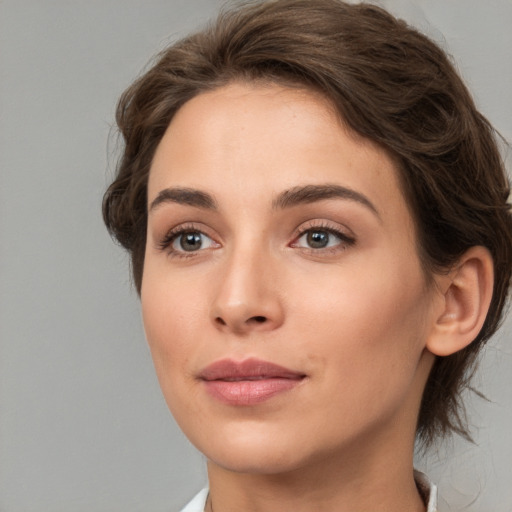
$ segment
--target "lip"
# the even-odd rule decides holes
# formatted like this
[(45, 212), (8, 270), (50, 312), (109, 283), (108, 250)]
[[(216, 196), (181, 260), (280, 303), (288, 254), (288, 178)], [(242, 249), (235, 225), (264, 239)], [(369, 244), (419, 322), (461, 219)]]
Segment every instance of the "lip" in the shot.
[(202, 370), (199, 375), (199, 379), (203, 381), (207, 391), (213, 398), (230, 405), (254, 405), (268, 400), (277, 395), (293, 389), (305, 378), (304, 374), (267, 361), (252, 358), (242, 361), (227, 359), (216, 361)]

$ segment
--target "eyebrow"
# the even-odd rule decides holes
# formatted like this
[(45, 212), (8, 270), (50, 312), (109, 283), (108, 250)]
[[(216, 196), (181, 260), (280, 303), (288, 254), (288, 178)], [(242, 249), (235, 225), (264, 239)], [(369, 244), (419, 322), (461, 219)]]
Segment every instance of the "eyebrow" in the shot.
[(352, 189), (343, 186), (332, 184), (327, 184), (323, 185), (312, 185), (298, 186), (290, 189), (283, 192), (273, 201), (272, 205), (274, 209), (282, 209), (329, 199), (336, 198), (354, 201), (366, 207), (373, 212), (376, 216), (380, 218), (380, 214), (372, 202), (364, 195)]
[[(308, 204), (324, 200), (336, 198), (354, 201), (366, 207), (374, 213), (380, 220), (380, 215), (377, 209), (369, 199), (364, 195), (352, 189), (343, 186), (332, 184), (325, 184), (321, 185), (311, 185), (299, 186), (286, 190), (281, 193), (272, 201), (272, 209), (284, 209), (289, 208), (303, 204)], [(217, 203), (213, 196), (208, 193), (196, 189), (180, 187), (169, 188), (163, 189), (151, 203), (149, 207), (149, 212), (153, 211), (161, 205), (168, 203), (175, 203), (214, 211), (218, 209)]]
[(149, 207), (149, 213), (165, 203), (173, 203), (211, 210), (217, 210), (217, 204), (214, 198), (209, 194), (195, 189), (178, 187), (163, 189), (151, 203)]

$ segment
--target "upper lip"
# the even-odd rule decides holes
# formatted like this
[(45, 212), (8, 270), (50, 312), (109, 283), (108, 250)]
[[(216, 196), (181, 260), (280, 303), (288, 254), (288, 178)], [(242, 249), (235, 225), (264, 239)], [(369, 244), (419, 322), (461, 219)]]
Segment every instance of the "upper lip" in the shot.
[(199, 378), (206, 381), (223, 380), (241, 381), (244, 380), (258, 380), (268, 378), (300, 379), (306, 376), (304, 374), (270, 362), (253, 358), (241, 361), (237, 361), (230, 359), (224, 359), (214, 362), (203, 369), (199, 374)]

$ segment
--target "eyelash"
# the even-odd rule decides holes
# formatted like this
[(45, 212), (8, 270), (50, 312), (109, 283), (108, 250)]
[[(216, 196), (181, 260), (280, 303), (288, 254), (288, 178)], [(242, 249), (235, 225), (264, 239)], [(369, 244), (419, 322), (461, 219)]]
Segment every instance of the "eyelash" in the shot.
[[(319, 255), (322, 253), (327, 253), (331, 254), (340, 251), (344, 250), (349, 247), (355, 245), (356, 239), (340, 230), (339, 228), (324, 222), (316, 223), (314, 222), (301, 228), (290, 245), (311, 253), (312, 254)], [(319, 248), (307, 247), (298, 247), (297, 242), (305, 235), (313, 232), (325, 232), (338, 238), (340, 242), (332, 247)]]
[[(336, 227), (324, 222), (319, 223), (312, 223), (300, 229), (289, 246), (317, 255), (324, 253), (329, 254), (344, 250), (348, 247), (353, 246), (356, 242), (355, 238), (344, 233)], [(218, 244), (215, 240), (193, 224), (185, 224), (176, 227), (167, 232), (157, 245), (161, 251), (167, 251), (169, 255), (174, 258), (189, 258), (197, 256), (201, 250), (188, 252), (174, 249), (172, 245), (180, 236), (189, 233), (198, 233), (207, 237), (215, 243)], [(312, 248), (314, 247), (302, 247), (298, 246), (298, 241), (305, 235), (314, 232), (325, 232), (338, 238), (341, 242), (332, 247)]]
[(167, 232), (161, 240), (159, 241), (158, 246), (160, 250), (168, 252), (169, 256), (179, 258), (188, 258), (196, 256), (199, 251), (179, 251), (173, 248), (172, 245), (181, 235), (188, 233), (198, 233), (207, 237), (212, 240), (214, 239), (208, 235), (202, 230), (197, 227), (193, 224), (185, 224), (176, 227)]

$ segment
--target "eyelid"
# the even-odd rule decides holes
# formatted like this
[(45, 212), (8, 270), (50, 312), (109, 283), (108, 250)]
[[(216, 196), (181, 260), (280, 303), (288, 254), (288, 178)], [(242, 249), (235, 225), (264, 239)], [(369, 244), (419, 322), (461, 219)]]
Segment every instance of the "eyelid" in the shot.
[(295, 228), (293, 237), (297, 238), (307, 232), (313, 230), (322, 230), (336, 234), (337, 234), (342, 238), (348, 240), (356, 240), (356, 236), (350, 228), (339, 223), (325, 219), (313, 219), (302, 223), (296, 228)]
[[(334, 251), (343, 249), (356, 243), (356, 237), (352, 230), (337, 223), (323, 219), (319, 219), (317, 220), (311, 220), (302, 224), (296, 229), (290, 246), (296, 248), (301, 249), (315, 253)], [(333, 247), (333, 246), (315, 249), (316, 248), (301, 247), (297, 245), (298, 240), (311, 231), (325, 231), (339, 238), (340, 243)]]
[(179, 224), (166, 231), (161, 237), (159, 237), (156, 243), (158, 249), (162, 251), (167, 251), (170, 255), (182, 257), (189, 257), (197, 255), (200, 253), (212, 248), (210, 247), (196, 251), (190, 251), (190, 252), (178, 250), (172, 247), (173, 244), (178, 237), (184, 233), (195, 232), (199, 233), (213, 241), (214, 248), (220, 247), (221, 244), (217, 241), (216, 237), (211, 234), (209, 229), (200, 223), (187, 222), (185, 223)]

